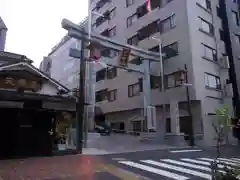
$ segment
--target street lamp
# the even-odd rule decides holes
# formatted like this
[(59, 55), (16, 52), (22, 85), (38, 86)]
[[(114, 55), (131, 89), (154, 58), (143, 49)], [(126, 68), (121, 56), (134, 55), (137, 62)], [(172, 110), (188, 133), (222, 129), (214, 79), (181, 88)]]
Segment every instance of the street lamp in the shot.
[[(160, 65), (160, 78), (161, 76), (160, 85), (161, 83), (160, 88), (159, 86), (161, 92), (164, 93), (165, 89), (164, 84), (164, 75), (163, 60), (162, 46), (162, 42), (161, 39), (160, 39), (153, 37), (152, 38), (152, 39), (158, 41), (159, 45), (159, 51), (160, 63), (159, 61)], [(163, 108), (162, 112), (163, 124), (163, 129), (162, 127), (163, 132), (162, 132), (165, 136), (165, 130), (166, 132), (165, 128), (166, 114), (166, 107), (164, 103), (162, 104)], [(157, 123), (159, 127), (161, 125)], [(159, 133), (161, 133), (160, 131)]]
[(189, 91), (189, 87), (193, 85), (191, 84), (189, 84), (188, 79), (188, 71), (186, 63), (184, 66), (184, 70), (179, 73), (181, 73), (180, 76), (181, 86), (186, 87), (187, 104), (187, 108), (188, 112), (190, 118), (191, 128), (190, 132), (189, 137), (190, 146), (194, 146), (195, 145), (194, 128), (193, 118), (192, 116), (191, 103)]

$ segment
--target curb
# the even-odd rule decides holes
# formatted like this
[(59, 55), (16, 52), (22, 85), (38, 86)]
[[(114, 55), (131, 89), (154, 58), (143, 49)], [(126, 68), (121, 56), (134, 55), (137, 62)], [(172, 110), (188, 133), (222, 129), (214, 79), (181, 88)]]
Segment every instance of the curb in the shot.
[(123, 151), (106, 151), (101, 149), (97, 149), (93, 148), (97, 151), (95, 153), (93, 152), (89, 153), (85, 153), (82, 155), (105, 155), (118, 154), (133, 153), (147, 151), (164, 150), (182, 149), (197, 148), (199, 147), (193, 146), (195, 147), (185, 146), (169, 146), (167, 147), (161, 148), (160, 146), (159, 148), (157, 147), (139, 149), (135, 149)]

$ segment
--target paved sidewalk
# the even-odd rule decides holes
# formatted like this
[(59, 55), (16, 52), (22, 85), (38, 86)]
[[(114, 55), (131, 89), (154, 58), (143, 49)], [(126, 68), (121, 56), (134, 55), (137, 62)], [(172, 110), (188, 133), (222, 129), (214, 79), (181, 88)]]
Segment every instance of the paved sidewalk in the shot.
[(115, 180), (139, 180), (142, 178), (135, 175), (122, 170), (112, 165), (108, 164), (97, 158), (92, 156), (91, 157), (82, 155), (68, 155), (66, 156), (51, 157), (39, 158), (33, 158), (18, 160), (6, 160), (0, 161), (0, 179), (3, 180), (77, 180), (81, 179), (88, 180), (104, 180), (108, 179)]
[(124, 153), (141, 151), (156, 150), (161, 150), (179, 148), (186, 148), (189, 146), (172, 146), (164, 144), (154, 144), (156, 145), (151, 144), (147, 144), (139, 141), (139, 137), (130, 136), (128, 135), (113, 134), (110, 136), (103, 136), (99, 138), (88, 143), (87, 147), (83, 151), (84, 154), (93, 155), (113, 154)]

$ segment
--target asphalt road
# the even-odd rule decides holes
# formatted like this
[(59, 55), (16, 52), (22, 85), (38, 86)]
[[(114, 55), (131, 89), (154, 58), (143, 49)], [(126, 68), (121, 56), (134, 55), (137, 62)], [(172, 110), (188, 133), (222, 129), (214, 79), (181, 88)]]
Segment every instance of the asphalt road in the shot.
[[(191, 148), (187, 149), (160, 150), (158, 150), (117, 154), (105, 155), (99, 156), (104, 161), (115, 166), (135, 174), (145, 179), (149, 180), (170, 180), (174, 179), (179, 180), (188, 180), (186, 179), (194, 180), (207, 179), (211, 180), (211, 173), (210, 164), (212, 160), (216, 157), (216, 148), (208, 148), (204, 149), (196, 148)], [(225, 164), (233, 167), (240, 166), (240, 147), (233, 147), (229, 148), (221, 148), (221, 162)]]

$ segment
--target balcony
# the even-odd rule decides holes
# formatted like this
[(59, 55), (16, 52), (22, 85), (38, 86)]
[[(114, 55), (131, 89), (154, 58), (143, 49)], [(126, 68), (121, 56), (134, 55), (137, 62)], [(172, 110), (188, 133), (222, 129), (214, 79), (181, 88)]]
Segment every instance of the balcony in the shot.
[[(139, 108), (143, 108), (143, 97), (142, 95), (138, 96), (133, 96), (135, 97), (128, 98), (127, 94), (121, 97), (118, 92), (117, 97), (118, 98), (114, 101), (110, 102), (106, 101), (98, 103), (97, 102), (97, 106), (101, 107), (102, 111), (105, 113), (109, 113), (119, 111), (123, 111), (135, 109)], [(121, 92), (120, 93), (121, 95)]]
[(158, 8), (154, 9), (151, 13), (149, 13), (144, 16), (143, 16), (140, 18), (130, 26), (127, 30), (127, 35), (132, 34), (132, 35), (136, 33), (136, 31), (137, 31), (143, 27), (147, 26), (148, 24), (153, 22), (157, 20), (158, 18), (159, 20), (159, 9)]
[(157, 106), (163, 104), (168, 104), (170, 100), (186, 101), (187, 99), (186, 93), (186, 89), (187, 88), (179, 86), (181, 87), (178, 87), (166, 89), (164, 93), (160, 92), (159, 89), (156, 89), (152, 90), (151, 97), (151, 101), (153, 106)]

